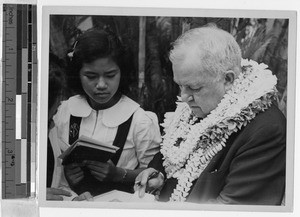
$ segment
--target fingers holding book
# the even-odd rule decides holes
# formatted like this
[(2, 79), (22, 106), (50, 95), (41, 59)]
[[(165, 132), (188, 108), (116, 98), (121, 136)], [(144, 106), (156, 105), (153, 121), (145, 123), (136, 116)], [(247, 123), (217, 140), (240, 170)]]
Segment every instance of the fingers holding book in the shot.
[(117, 167), (110, 161), (109, 161), (105, 163), (97, 161), (85, 160), (81, 162), (83, 163), (72, 163), (64, 166), (65, 175), (68, 182), (73, 186), (79, 184), (79, 183), (84, 177), (83, 167), (89, 170), (91, 175), (95, 178), (100, 181), (109, 181), (118, 182), (120, 178), (123, 174), (123, 170), (120, 170), (122, 169)]
[(89, 193), (91, 192), (85, 192), (81, 194), (73, 199), (72, 201), (93, 201), (93, 196)]
[(85, 166), (90, 170), (90, 172), (97, 180), (102, 181), (115, 181), (116, 177), (118, 177), (119, 169), (113, 163), (109, 161), (105, 163), (100, 162), (96, 161), (84, 161)]
[(76, 163), (70, 163), (72, 164), (65, 165), (64, 168), (65, 176), (70, 185), (74, 185), (78, 184), (84, 177), (84, 173), (82, 169), (82, 164)]

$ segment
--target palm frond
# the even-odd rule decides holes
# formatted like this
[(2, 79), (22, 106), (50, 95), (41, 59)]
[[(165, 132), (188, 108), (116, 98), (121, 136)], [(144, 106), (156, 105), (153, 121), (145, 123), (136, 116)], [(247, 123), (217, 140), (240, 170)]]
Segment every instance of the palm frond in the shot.
[(260, 59), (264, 54), (267, 48), (267, 47), (270, 43), (272, 38), (268, 38), (264, 43), (260, 45), (261, 46), (257, 48), (251, 56), (251, 60), (252, 59), (256, 61), (259, 61)]
[(261, 27), (261, 29), (258, 28), (252, 35), (248, 37), (243, 41), (242, 41), (240, 45), (242, 53), (243, 58), (246, 58), (256, 60), (254, 61), (259, 61), (264, 54), (267, 48), (271, 41), (274, 36), (272, 32), (265, 34), (265, 27)]

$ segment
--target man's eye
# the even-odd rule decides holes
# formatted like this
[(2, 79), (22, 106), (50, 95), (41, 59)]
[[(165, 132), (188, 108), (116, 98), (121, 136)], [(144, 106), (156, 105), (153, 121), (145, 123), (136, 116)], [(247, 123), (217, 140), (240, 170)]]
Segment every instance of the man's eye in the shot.
[(195, 87), (189, 87), (190, 90), (197, 92), (201, 90), (203, 88), (201, 87), (193, 88)]

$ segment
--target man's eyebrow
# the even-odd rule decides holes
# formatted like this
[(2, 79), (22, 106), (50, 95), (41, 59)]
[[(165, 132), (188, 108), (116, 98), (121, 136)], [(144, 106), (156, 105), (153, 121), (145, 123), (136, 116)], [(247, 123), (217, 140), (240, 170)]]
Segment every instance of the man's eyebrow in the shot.
[[(193, 81), (190, 83), (183, 84), (184, 85), (182, 86), (196, 87), (200, 87), (204, 85), (206, 83), (202, 82)], [(182, 85), (182, 84), (181, 84), (177, 81), (174, 79), (172, 80), (178, 85)]]
[(192, 82), (194, 83), (190, 83), (189, 86), (194, 87), (200, 87), (204, 85), (204, 82)]

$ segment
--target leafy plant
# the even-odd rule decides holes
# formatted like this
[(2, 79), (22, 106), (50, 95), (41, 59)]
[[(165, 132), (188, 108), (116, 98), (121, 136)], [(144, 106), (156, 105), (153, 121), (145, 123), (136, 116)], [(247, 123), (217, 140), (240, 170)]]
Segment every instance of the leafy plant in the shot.
[[(153, 111), (158, 115), (160, 123), (163, 119), (164, 113), (175, 109), (175, 104), (176, 98), (179, 93), (179, 89), (173, 81), (173, 75), (172, 66), (168, 58), (170, 48), (173, 41), (186, 30), (206, 25), (212, 23), (232, 34), (240, 45), (243, 57), (266, 63), (274, 74), (278, 77), (278, 84), (279, 96), (278, 103), (281, 110), (285, 113), (286, 104), (287, 74), (287, 46), (288, 20), (270, 19), (226, 18), (190, 17), (146, 17), (145, 28), (145, 63), (139, 57), (140, 50), (139, 23), (140, 17), (134, 16), (77, 16), (69, 15), (65, 16), (57, 15), (52, 15), (50, 21), (50, 49), (52, 53), (61, 59), (65, 58), (68, 51), (81, 31), (92, 26), (95, 28), (109, 28), (117, 34), (124, 45), (128, 58), (128, 70), (129, 89), (131, 90), (130, 97), (139, 102), (144, 109)], [(140, 70), (142, 69), (141, 64), (144, 64), (144, 80), (139, 79)]]

